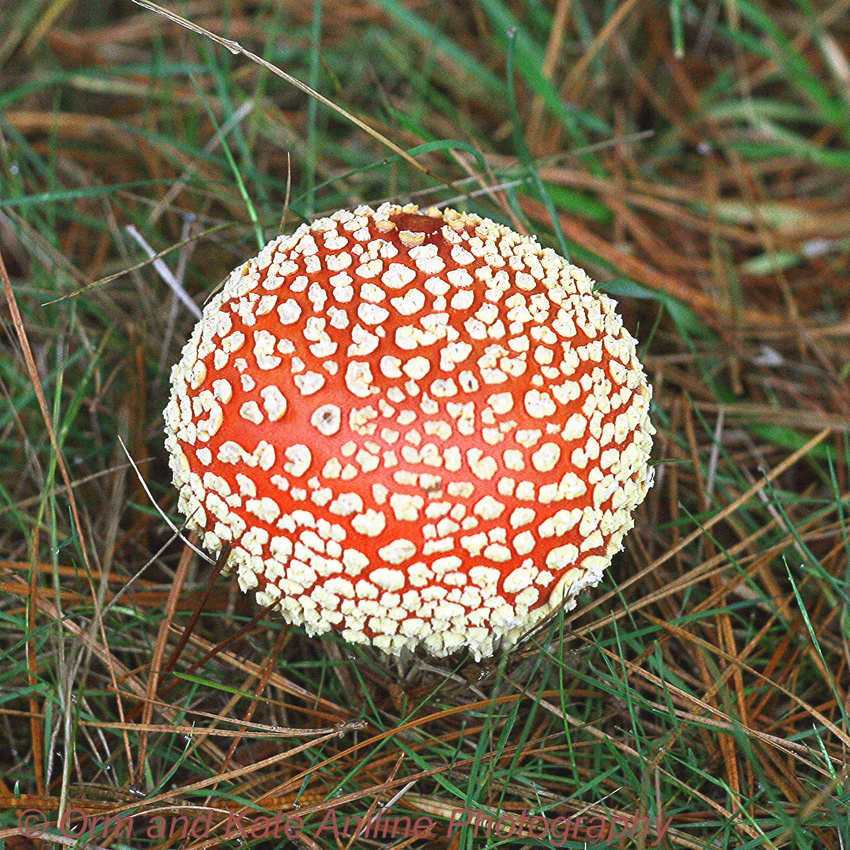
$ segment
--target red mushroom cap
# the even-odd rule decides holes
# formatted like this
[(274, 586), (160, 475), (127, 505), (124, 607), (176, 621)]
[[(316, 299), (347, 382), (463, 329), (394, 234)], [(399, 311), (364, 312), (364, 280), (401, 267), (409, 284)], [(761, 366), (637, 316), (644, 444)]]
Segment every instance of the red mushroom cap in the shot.
[(473, 214), (386, 205), (339, 212), (273, 241), (232, 274), (221, 292), (210, 301), (172, 373), (172, 394), (165, 415), (168, 451), (181, 509), (210, 551), (231, 543), (229, 562), (243, 590), (255, 588), (261, 605), (277, 602), (284, 617), (315, 635), (337, 628), (348, 641), (373, 644), (392, 654), (421, 644), (438, 657), (468, 646), (477, 658), (492, 654), (499, 641), (508, 645), (562, 603), (572, 607), (581, 588), (596, 584), (633, 523), (631, 513), (651, 484), (650, 388), (612, 299), (595, 292), (586, 273), (528, 237)]

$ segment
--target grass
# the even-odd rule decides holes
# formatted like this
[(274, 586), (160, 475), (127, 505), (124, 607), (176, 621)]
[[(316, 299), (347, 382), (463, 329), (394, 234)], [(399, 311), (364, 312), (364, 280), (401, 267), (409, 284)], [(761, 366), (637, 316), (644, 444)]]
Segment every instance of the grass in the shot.
[[(345, 847), (355, 818), (371, 823), (368, 847), (481, 847), (844, 848), (850, 840), (848, 617), (850, 613), (850, 283), (850, 115), (847, 5), (833, 0), (554, 2), (425, 2), (175, 3), (169, 7), (312, 86), (344, 112), (316, 102), (274, 73), (128, 2), (11, 0), (0, 40), (0, 252), (8, 272), (0, 369), (0, 847), (23, 850), (42, 845), (22, 833), (24, 811), (47, 813), (46, 847)], [(515, 226), (568, 253), (617, 298), (655, 388), (657, 482), (603, 584), (529, 643), (487, 661), (390, 660), (331, 637), (313, 640), (267, 613), (172, 535), (159, 510), (180, 522), (162, 448), (162, 416), (170, 370), (195, 319), (185, 300), (200, 305), (227, 273), (278, 230), (287, 197), (286, 228), (338, 207), (390, 199), (457, 203)], [(509, 819), (536, 816), (539, 838), (500, 837), (457, 827), (463, 809)], [(181, 301), (130, 230), (131, 225), (189, 296)], [(134, 817), (131, 837), (104, 821), (107, 816)]]

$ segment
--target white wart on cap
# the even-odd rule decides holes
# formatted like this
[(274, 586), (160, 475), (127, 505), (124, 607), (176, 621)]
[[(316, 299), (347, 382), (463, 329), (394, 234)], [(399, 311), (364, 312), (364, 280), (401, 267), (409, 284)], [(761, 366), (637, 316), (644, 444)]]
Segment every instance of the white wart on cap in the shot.
[(532, 239), (476, 215), (387, 205), (337, 213), (275, 240), (232, 274), (221, 292), (210, 301), (172, 373), (172, 394), (165, 412), (166, 442), (181, 510), (212, 552), (232, 543), (228, 567), (237, 571), (242, 590), (256, 589), (260, 604), (277, 603), (284, 617), (316, 634), (338, 629), (347, 641), (372, 644), (392, 654), (421, 645), (438, 657), (468, 646), (477, 659), (513, 641), (562, 603), (571, 608), (580, 589), (596, 584), (633, 523), (631, 514), (651, 485), (650, 387), (612, 300), (594, 291), (586, 273)]

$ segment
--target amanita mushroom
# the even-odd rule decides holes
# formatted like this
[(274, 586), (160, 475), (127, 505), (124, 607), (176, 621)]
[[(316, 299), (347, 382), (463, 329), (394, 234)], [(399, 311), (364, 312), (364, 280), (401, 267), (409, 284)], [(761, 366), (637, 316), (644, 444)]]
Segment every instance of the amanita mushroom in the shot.
[(277, 604), (284, 618), (316, 635), (336, 628), (347, 641), (372, 644), (393, 655), (420, 645), (440, 657), (467, 646), (477, 659), (511, 643), (559, 605), (573, 606), (580, 590), (597, 583), (633, 523), (631, 514), (651, 485), (649, 387), (613, 301), (596, 291), (586, 273), (528, 237), (477, 215), (386, 205), (339, 212), (278, 238), (232, 273), (223, 290), (210, 301), (172, 373), (172, 394), (165, 412), (167, 446), (181, 510), (210, 551), (231, 543), (229, 562), (243, 590), (255, 589), (261, 605)]

